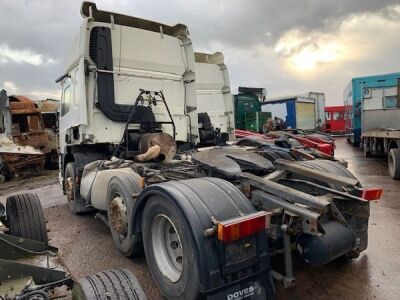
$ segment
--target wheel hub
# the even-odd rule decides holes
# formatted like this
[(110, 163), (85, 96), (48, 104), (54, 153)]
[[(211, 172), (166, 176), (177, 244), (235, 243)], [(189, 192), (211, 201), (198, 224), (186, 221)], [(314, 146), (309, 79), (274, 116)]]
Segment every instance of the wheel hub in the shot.
[(182, 274), (183, 268), (183, 253), (182, 244), (178, 233), (172, 221), (166, 215), (157, 215), (152, 224), (152, 240), (153, 250), (158, 268), (166, 278), (168, 278), (171, 282), (175, 282), (179, 280)]
[(73, 186), (74, 188), (73, 182), (73, 178), (71, 177), (67, 177), (65, 181), (65, 189), (67, 197), (68, 202), (72, 202), (74, 201), (74, 197)]
[(125, 205), (125, 202), (123, 198), (119, 196), (116, 196), (112, 201), (110, 205), (110, 224), (115, 231), (122, 235), (126, 235), (128, 230), (128, 220), (127, 209)]

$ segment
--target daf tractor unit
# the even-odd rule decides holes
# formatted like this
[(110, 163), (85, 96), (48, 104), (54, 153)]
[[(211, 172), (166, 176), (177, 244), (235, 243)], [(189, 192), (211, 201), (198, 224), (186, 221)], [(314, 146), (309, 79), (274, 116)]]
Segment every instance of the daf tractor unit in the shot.
[[(247, 147), (232, 146), (198, 147), (205, 141), (215, 139), (211, 127), (202, 125), (202, 104), (210, 102), (209, 96), (228, 102), (230, 95), (228, 76), (221, 58), (194, 53), (187, 26), (180, 24), (171, 26), (129, 16), (98, 10), (94, 3), (83, 2), (81, 9), (83, 23), (69, 53), (64, 74), (56, 80), (62, 84), (60, 124), (60, 180), (71, 211), (76, 214), (94, 211), (109, 227), (116, 247), (125, 255), (134, 259), (144, 251), (150, 271), (159, 290), (168, 299), (272, 299), (274, 295), (274, 279), (282, 281), (287, 288), (295, 284), (291, 252), (296, 251), (310, 265), (323, 265), (340, 256), (355, 257), (368, 247), (369, 200), (379, 199), (381, 189), (362, 189), (359, 182), (348, 170), (335, 162), (319, 160), (297, 162), (280, 159), (272, 162)], [(203, 76), (203, 67), (215, 73), (215, 82)], [(284, 273), (271, 268), (281, 260), (284, 267)], [(228, 110), (224, 122), (234, 123)]]

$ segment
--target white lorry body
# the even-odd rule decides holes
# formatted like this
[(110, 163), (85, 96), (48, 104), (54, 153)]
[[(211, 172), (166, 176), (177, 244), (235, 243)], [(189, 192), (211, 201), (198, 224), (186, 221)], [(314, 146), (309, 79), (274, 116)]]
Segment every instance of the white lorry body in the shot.
[[(61, 140), (60, 147), (62, 153), (66, 144), (93, 143), (119, 143), (124, 130), (125, 122), (113, 120), (106, 116), (99, 105), (100, 97), (98, 77), (109, 73), (113, 78), (113, 89), (114, 99), (107, 99), (102, 101), (114, 101), (113, 105), (119, 106), (123, 105), (127, 106), (133, 105), (140, 89), (163, 91), (172, 115), (175, 126), (180, 129), (176, 132), (175, 138), (178, 143), (189, 141), (194, 143), (198, 141), (197, 125), (196, 92), (194, 66), (195, 61), (191, 42), (189, 38), (186, 26), (179, 24), (172, 27), (155, 22), (114, 14), (112, 22), (100, 13), (96, 15), (90, 8), (81, 10), (84, 21), (69, 53), (65, 68), (63, 83), (60, 123), (60, 136), (67, 136), (66, 141)], [(97, 68), (92, 55), (94, 29), (101, 31), (109, 29), (111, 37), (111, 49), (105, 49), (112, 53), (112, 68), (111, 70)], [(158, 122), (169, 118), (164, 107), (153, 107), (153, 112)], [(162, 130), (172, 135), (172, 125), (164, 124)], [(78, 134), (71, 133), (72, 129), (77, 130)]]
[(234, 140), (234, 109), (233, 98), (231, 92), (228, 72), (227, 67), (224, 63), (223, 53), (217, 52), (213, 54), (199, 53), (195, 53), (196, 84), (197, 106), (198, 113), (206, 112), (209, 115), (212, 126), (221, 130), (221, 132), (228, 132), (230, 140)]
[(400, 106), (399, 108), (400, 78), (397, 86), (377, 87), (368, 87), (363, 89), (362, 109), (361, 118), (361, 138), (364, 155), (368, 157), (375, 155), (384, 154), (388, 156), (388, 163), (389, 175), (394, 179), (400, 179)]

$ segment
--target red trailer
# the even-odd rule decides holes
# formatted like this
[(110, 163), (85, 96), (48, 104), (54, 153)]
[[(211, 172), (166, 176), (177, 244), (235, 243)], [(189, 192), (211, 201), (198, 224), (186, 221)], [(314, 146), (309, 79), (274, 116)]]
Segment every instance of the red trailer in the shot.
[(326, 133), (339, 134), (343, 134), (345, 131), (345, 113), (346, 107), (344, 106), (328, 106), (330, 107), (325, 107), (325, 123), (323, 124), (322, 131)]

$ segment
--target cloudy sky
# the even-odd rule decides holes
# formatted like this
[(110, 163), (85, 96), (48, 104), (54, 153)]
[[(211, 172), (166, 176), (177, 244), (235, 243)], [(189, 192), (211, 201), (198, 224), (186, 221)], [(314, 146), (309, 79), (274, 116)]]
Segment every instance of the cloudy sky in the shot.
[[(351, 77), (400, 71), (400, 0), (241, 0), (113, 0), (96, 1), (98, 8), (140, 17), (172, 25), (182, 23), (188, 26), (196, 51), (210, 52), (223, 51), (230, 72), (231, 86), (234, 90), (239, 86), (266, 87), (269, 97), (314, 91), (325, 92), (330, 105), (342, 103), (342, 92)], [(1, 15), (0, 22), (0, 87), (11, 93), (24, 94), (36, 99), (51, 97), (59, 98), (59, 87), (53, 80), (63, 73), (63, 60), (80, 25), (81, 19), (79, 11), (81, 1), (71, 0), (0, 0)]]

